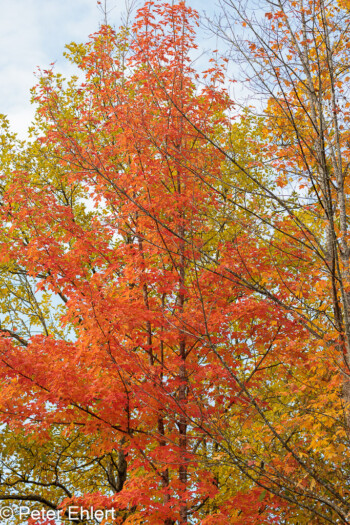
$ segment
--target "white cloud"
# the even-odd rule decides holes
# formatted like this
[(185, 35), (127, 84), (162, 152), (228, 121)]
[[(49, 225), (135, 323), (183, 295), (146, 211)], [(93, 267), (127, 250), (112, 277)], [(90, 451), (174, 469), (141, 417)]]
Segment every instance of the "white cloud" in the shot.
[[(98, 11), (96, 0), (0, 0), (0, 113), (5, 113), (9, 117), (13, 130), (24, 136), (32, 118), (34, 109), (30, 103), (30, 89), (36, 82), (34, 72), (38, 66), (42, 68), (48, 67), (50, 63), (56, 62), (57, 68), (64, 74), (68, 74), (71, 70), (62, 56), (65, 44), (72, 41), (83, 42), (88, 39), (88, 35), (97, 30), (102, 14)], [(118, 24), (118, 9), (114, 9), (111, 15)], [(109, 5), (113, 7), (112, 0)]]

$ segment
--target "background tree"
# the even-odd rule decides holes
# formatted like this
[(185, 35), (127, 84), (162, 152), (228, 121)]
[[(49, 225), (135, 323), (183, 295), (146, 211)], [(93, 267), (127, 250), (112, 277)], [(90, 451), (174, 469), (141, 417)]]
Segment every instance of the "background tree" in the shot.
[[(230, 46), (230, 57), (242, 66), (241, 82), (258, 101), (258, 107), (263, 110), (266, 139), (264, 161), (273, 167), (280, 190), (269, 193), (262, 190), (270, 201), (273, 220), (269, 219), (271, 230), (271, 244), (276, 245), (276, 238), (284, 238), (284, 248), (300, 246), (300, 257), (309, 257), (312, 262), (312, 274), (319, 282), (312, 282), (312, 276), (305, 281), (300, 273), (301, 281), (296, 289), (285, 283), (294, 296), (282, 301), (294, 318), (299, 317), (311, 335), (312, 345), (318, 347), (316, 373), (311, 381), (302, 380), (305, 393), (303, 411), (313, 428), (324, 429), (305, 451), (310, 466), (328, 474), (319, 481), (334, 479), (325, 466), (328, 447), (333, 447), (339, 461), (339, 496), (330, 496), (331, 502), (339, 501), (339, 507), (333, 509), (341, 516), (327, 517), (333, 522), (347, 522), (347, 472), (348, 428), (347, 419), (349, 363), (348, 302), (349, 274), (347, 173), (348, 169), (348, 39), (347, 32), (349, 21), (348, 5), (344, 2), (328, 3), (322, 1), (261, 3), (257, 9), (251, 4), (225, 2), (221, 4), (223, 16), (216, 19), (216, 31)], [(294, 363), (289, 382), (294, 389), (297, 370)], [(269, 285), (264, 284), (264, 293), (275, 293)], [(311, 458), (318, 447), (323, 453), (317, 458)], [(320, 390), (318, 394), (310, 406), (311, 393)], [(303, 488), (297, 497), (299, 503), (306, 492)], [(330, 397), (330, 405), (324, 401), (329, 392), (333, 392)], [(318, 499), (319, 493), (310, 496)], [(302, 426), (299, 419), (299, 435)], [(334, 456), (329, 462), (337, 461)]]

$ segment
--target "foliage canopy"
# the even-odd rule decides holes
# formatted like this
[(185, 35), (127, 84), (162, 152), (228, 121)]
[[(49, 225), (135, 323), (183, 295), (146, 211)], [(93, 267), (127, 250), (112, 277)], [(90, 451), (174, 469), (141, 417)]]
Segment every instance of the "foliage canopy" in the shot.
[[(0, 419), (2, 423), (0, 501), (61, 510), (69, 524), (69, 506), (117, 511), (114, 523), (166, 525), (184, 524), (269, 524), (350, 523), (349, 442), (350, 277), (348, 219), (349, 117), (347, 91), (349, 5), (288, 0), (268, 6), (261, 21), (230, 1), (224, 5), (226, 25), (220, 19), (212, 24), (245, 62), (247, 81), (267, 98), (262, 115), (256, 117), (251, 107), (238, 111), (227, 90), (226, 60), (210, 59), (207, 70), (200, 74), (192, 64), (198, 14), (184, 3), (148, 2), (138, 10), (133, 25), (118, 32), (105, 24), (84, 44), (69, 44), (66, 55), (81, 71), (68, 81), (52, 69), (43, 72), (32, 94), (38, 110), (28, 143), (17, 141), (3, 116), (1, 129), (0, 332)], [(234, 32), (234, 20), (239, 21), (245, 32)]]

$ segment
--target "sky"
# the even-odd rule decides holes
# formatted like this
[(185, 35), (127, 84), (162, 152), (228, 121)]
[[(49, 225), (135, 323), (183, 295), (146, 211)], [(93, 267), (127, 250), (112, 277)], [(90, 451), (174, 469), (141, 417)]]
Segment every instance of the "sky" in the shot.
[[(64, 46), (71, 41), (84, 42), (88, 40), (88, 35), (98, 30), (99, 23), (103, 20), (103, 15), (97, 5), (97, 0), (0, 0), (0, 112), (8, 116), (12, 130), (18, 133), (21, 138), (25, 138), (27, 129), (33, 117), (34, 108), (30, 103), (30, 89), (36, 82), (34, 74), (38, 66), (44, 69), (54, 62), (57, 70), (67, 76), (73, 73), (72, 66), (63, 58)], [(107, 5), (110, 23), (118, 27), (121, 15), (125, 5), (123, 0), (108, 0)], [(208, 1), (192, 0), (189, 4), (197, 9), (208, 6)]]

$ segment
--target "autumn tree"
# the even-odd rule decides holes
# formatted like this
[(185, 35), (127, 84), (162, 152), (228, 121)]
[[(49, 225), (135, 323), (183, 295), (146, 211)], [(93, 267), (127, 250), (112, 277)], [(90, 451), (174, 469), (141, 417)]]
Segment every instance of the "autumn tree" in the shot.
[[(271, 215), (258, 215), (269, 224), (270, 244), (275, 247), (276, 267), (282, 263), (278, 253), (282, 246), (289, 252), (299, 246), (300, 261), (310, 260), (310, 272), (300, 271), (294, 286), (285, 279), (283, 285), (286, 295), (276, 297), (275, 288), (265, 281), (261, 293), (283, 303), (285, 314), (299, 320), (309, 333), (314, 356), (309, 355), (301, 375), (295, 361), (287, 376), (289, 400), (278, 394), (297, 424), (290, 436), (298, 434), (302, 441), (294, 443), (297, 448), (289, 447), (294, 442), (287, 435), (282, 446), (301, 465), (304, 456), (305, 475), (294, 486), (296, 502), (302, 506), (304, 496), (334, 510), (316, 519), (334, 522), (348, 523), (348, 467), (349, 343), (349, 305), (348, 188), (347, 178), (349, 162), (348, 155), (349, 110), (348, 93), (348, 38), (349, 10), (346, 2), (327, 3), (322, 1), (282, 1), (260, 3), (257, 11), (252, 4), (222, 1), (222, 16), (216, 19), (216, 30), (229, 46), (229, 58), (242, 65), (240, 82), (256, 101), (255, 111), (263, 112), (265, 133), (264, 162), (273, 168), (279, 190), (268, 191), (260, 185), (261, 190), (270, 201)], [(291, 497), (290, 464), (279, 481), (287, 490), (286, 496)], [(302, 412), (296, 409), (302, 400)], [(323, 491), (328, 483), (326, 498)], [(277, 247), (277, 239), (283, 242)]]
[[(85, 81), (73, 78), (66, 86), (61, 76), (44, 71), (34, 97), (39, 106), (32, 141), (3, 175), (3, 231), (4, 313), (17, 310), (17, 317), (6, 316), (2, 328), (2, 419), (16, 435), (17, 446), (7, 434), (3, 451), (6, 478), (2, 481), (2, 501), (42, 503), (51, 509), (76, 503), (84, 507), (116, 508), (119, 518), (127, 522), (174, 523), (201, 519), (206, 502), (217, 493), (216, 479), (210, 468), (199, 462), (197, 453), (213, 447), (204, 437), (199, 424), (216, 412), (216, 398), (222, 388), (213, 386), (215, 376), (221, 373), (208, 345), (206, 331), (218, 335), (233, 302), (224, 298), (238, 295), (235, 285), (224, 287), (211, 267), (218, 249), (217, 237), (222, 230), (218, 184), (225, 190), (226, 181), (221, 176), (223, 157), (216, 154), (216, 147), (202, 136), (203, 131), (214, 137), (228, 136), (230, 100), (221, 85), (222, 72), (217, 65), (206, 71), (207, 85), (200, 89), (188, 55), (195, 48), (190, 20), (196, 21), (196, 14), (182, 3), (172, 6), (147, 4), (138, 13), (129, 44), (126, 28), (119, 35), (104, 25), (86, 46), (69, 45), (68, 55), (81, 69)], [(215, 312), (219, 303), (228, 312), (208, 318), (203, 308), (204, 304)], [(91, 447), (86, 457), (79, 452), (83, 447)], [(84, 486), (89, 474), (97, 477)], [(44, 457), (49, 453), (53, 457), (45, 465)], [(17, 448), (16, 457), (7, 456)]]
[[(80, 68), (80, 75), (67, 81), (52, 70), (44, 71), (33, 94), (38, 109), (30, 143), (19, 145), (3, 123), (1, 294), (1, 420), (5, 425), (0, 499), (66, 509), (71, 505), (117, 510), (119, 522), (172, 525), (179, 523), (348, 523), (347, 328), (346, 204), (347, 114), (337, 101), (346, 62), (346, 6), (283, 4), (263, 15), (268, 38), (243, 10), (235, 10), (245, 28), (255, 36), (238, 44), (254, 81), (265, 89), (266, 101), (262, 118), (253, 116), (250, 108), (240, 112), (225, 90), (225, 63), (213, 58), (202, 75), (191, 64), (197, 14), (182, 2), (173, 5), (148, 2), (138, 13), (133, 26), (116, 33), (106, 24), (84, 45), (70, 44), (66, 56)], [(232, 42), (242, 32), (225, 34)]]

